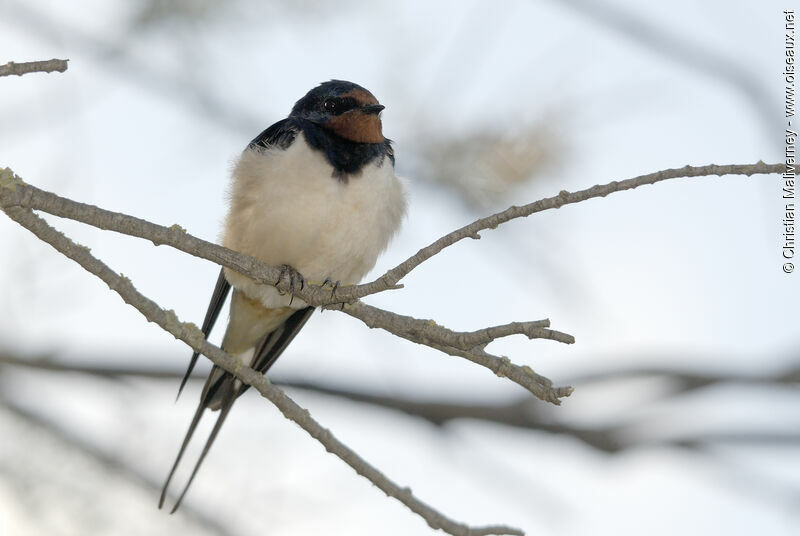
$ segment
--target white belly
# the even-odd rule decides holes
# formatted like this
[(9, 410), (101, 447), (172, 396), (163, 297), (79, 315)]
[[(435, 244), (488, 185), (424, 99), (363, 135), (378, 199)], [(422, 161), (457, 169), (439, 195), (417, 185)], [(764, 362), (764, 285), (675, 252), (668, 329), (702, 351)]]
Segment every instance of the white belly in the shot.
[[(227, 217), (222, 242), (226, 247), (255, 257), (271, 265), (291, 265), (309, 281), (319, 283), (327, 278), (346, 284), (357, 284), (374, 266), (378, 256), (385, 248), (398, 229), (405, 212), (406, 202), (404, 189), (387, 156), (380, 167), (375, 163), (367, 164), (359, 175), (349, 175), (346, 183), (333, 177), (333, 168), (321, 153), (310, 148), (301, 134), (287, 150), (244, 150), (233, 170), (230, 211)], [(226, 269), (226, 276), (231, 284), (268, 307), (286, 306), (289, 302), (289, 296), (280, 296), (273, 287), (256, 284), (238, 273)], [(307, 304), (295, 298), (291, 307), (300, 308)]]

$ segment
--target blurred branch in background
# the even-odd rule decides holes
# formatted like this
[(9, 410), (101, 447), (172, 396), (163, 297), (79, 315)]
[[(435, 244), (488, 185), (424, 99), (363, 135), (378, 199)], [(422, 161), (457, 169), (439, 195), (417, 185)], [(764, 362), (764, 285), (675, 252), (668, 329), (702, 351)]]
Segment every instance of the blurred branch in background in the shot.
[[(128, 484), (137, 488), (144, 488), (149, 496), (160, 492), (163, 483), (154, 481), (135, 466), (128, 463), (120, 457), (105, 451), (55, 421), (27, 408), (12, 397), (5, 395), (0, 389), (0, 405), (30, 426), (43, 432), (51, 438), (48, 445), (55, 443), (60, 457), (66, 459), (70, 458), (69, 450), (73, 449), (95, 461), (103, 473), (102, 481), (107, 482), (109, 473), (125, 480)], [(192, 523), (212, 533), (221, 536), (228, 536), (232, 534), (220, 521), (191, 505), (185, 505), (183, 509), (183, 517)], [(19, 502), (34, 502), (41, 499), (34, 496), (38, 490), (29, 486), (20, 486), (16, 489)], [(102, 508), (102, 504), (95, 504), (102, 499), (92, 498), (91, 502), (94, 508)], [(92, 512), (82, 509), (83, 514), (88, 518), (92, 517)], [(0, 362), (7, 363), (8, 354), (0, 356)], [(91, 525), (91, 521), (84, 521), (87, 526)], [(91, 478), (91, 475), (83, 475), (84, 478)], [(30, 475), (27, 480), (35, 480)], [(102, 478), (97, 478), (98, 486)], [(54, 505), (46, 505), (49, 510)], [(20, 469), (25, 472), (24, 464)]]
[[(300, 389), (393, 410), (423, 419), (439, 427), (459, 419), (480, 420), (525, 429), (572, 437), (597, 450), (612, 454), (644, 446), (666, 446), (693, 450), (718, 444), (783, 444), (800, 446), (800, 434), (795, 429), (773, 434), (759, 430), (712, 433), (674, 432), (671, 438), (648, 437), (631, 424), (595, 424), (591, 426), (580, 426), (568, 423), (558, 412), (525, 396), (503, 404), (477, 404), (466, 400), (458, 401), (389, 395), (315, 381), (278, 378), (272, 382), (283, 387)], [(573, 384), (584, 388), (595, 387), (612, 382), (622, 383), (616, 388), (627, 392), (624, 382), (633, 382), (643, 379), (656, 380), (662, 385), (656, 400), (632, 405), (640, 409), (645, 405), (676, 399), (689, 393), (708, 388), (730, 386), (760, 386), (774, 389), (800, 387), (800, 360), (794, 365), (773, 373), (757, 374), (746, 373), (678, 370), (662, 368), (623, 368), (573, 378)], [(146, 367), (114, 367), (64, 362), (55, 355), (22, 357), (8, 351), (0, 351), (0, 365), (38, 371), (95, 376), (115, 380), (134, 378), (177, 381), (183, 377), (184, 370)], [(197, 374), (190, 377), (195, 381), (205, 380), (204, 376)], [(652, 429), (659, 429), (658, 425), (648, 422)]]
[[(197, 112), (199, 117), (205, 117), (216, 125), (230, 128), (233, 132), (249, 133), (263, 129), (262, 122), (248, 110), (235, 108), (230, 102), (212, 92), (190, 75), (191, 62), (184, 63), (182, 69), (162, 68), (150, 58), (139, 58), (132, 51), (127, 40), (129, 36), (122, 34), (114, 41), (92, 35), (75, 25), (56, 17), (25, 2), (14, 2), (9, 5), (15, 23), (26, 28), (31, 32), (55, 43), (67, 42), (72, 47), (102, 63), (110, 69), (146, 90), (167, 97), (177, 105), (189, 106)], [(150, 16), (144, 10), (141, 15), (146, 19)], [(187, 48), (198, 44), (193, 41)], [(184, 43), (179, 39), (175, 39), (178, 44)]]
[(423, 149), (423, 157), (425, 161), (425, 174), (430, 180), (454, 190), (474, 209), (484, 210), (508, 199), (516, 189), (543, 174), (547, 167), (557, 161), (563, 152), (562, 143), (547, 123), (539, 123), (512, 134), (485, 132), (472, 133), (460, 138), (449, 138), (438, 142), (432, 141), (426, 143)]
[(766, 133), (771, 132), (776, 120), (776, 110), (764, 85), (733, 55), (718, 52), (700, 44), (697, 40), (690, 41), (683, 36), (671, 32), (665, 25), (653, 23), (643, 17), (635, 15), (632, 10), (615, 6), (610, 2), (599, 2), (595, 0), (566, 0), (558, 4), (571, 7), (577, 12), (605, 26), (651, 51), (667, 58), (678, 64), (692, 69), (701, 75), (717, 78), (742, 94), (757, 113)]
[(146, 29), (152, 26), (176, 21), (180, 23), (189, 24), (196, 21), (214, 17), (224, 8), (225, 1), (220, 0), (145, 0), (137, 3), (137, 11), (135, 17), (132, 21), (134, 27), (139, 27)]
[[(717, 465), (716, 479), (739, 493), (773, 506), (777, 504), (795, 505), (800, 497), (800, 489), (791, 483), (763, 472), (750, 469), (725, 454), (731, 447), (800, 448), (800, 433), (794, 428), (765, 428), (761, 422), (770, 422), (772, 414), (780, 410), (781, 398), (765, 397), (771, 401), (759, 407), (760, 420), (706, 429), (693, 426), (690, 416), (704, 410), (703, 398), (685, 398), (692, 393), (714, 388), (719, 392), (730, 389), (730, 413), (744, 412), (749, 403), (747, 387), (759, 388), (752, 395), (763, 400), (765, 391), (777, 393), (784, 389), (795, 390), (800, 386), (800, 362), (795, 357), (786, 368), (769, 373), (758, 373), (629, 367), (573, 377), (573, 382), (581, 390), (593, 390), (589, 397), (596, 398), (598, 388), (627, 393), (637, 392), (637, 383), (642, 380), (655, 381), (659, 387), (638, 400), (628, 399), (622, 410), (613, 410), (613, 416), (587, 419), (580, 408), (565, 417), (564, 412), (535, 402), (529, 397), (520, 397), (504, 403), (476, 403), (472, 401), (390, 394), (307, 379), (276, 379), (275, 384), (398, 412), (427, 421), (447, 436), (454, 429), (447, 426), (459, 421), (485, 422), (572, 439), (600, 453), (621, 456), (642, 449), (668, 449), (690, 453), (705, 460), (711, 469)], [(183, 370), (142, 366), (112, 367), (104, 365), (90, 365), (61, 360), (57, 354), (23, 357), (7, 351), (0, 351), (0, 376), (14, 368), (32, 374), (55, 374), (60, 384), (68, 385), (70, 379), (91, 376), (113, 381), (126, 381), (136, 379), (176, 382), (183, 376)], [(126, 476), (136, 485), (157, 489), (158, 485), (140, 474), (115, 453), (93, 445), (90, 440), (76, 438), (47, 419), (38, 416), (7, 397), (0, 397), (0, 403), (77, 444), (101, 463)], [(103, 362), (100, 356), (91, 356), (85, 362)], [(658, 361), (658, 356), (648, 355), (642, 361)], [(116, 357), (116, 362), (131, 363), (136, 361)], [(192, 510), (191, 515), (202, 521), (203, 515)], [(199, 383), (204, 377), (195, 374), (191, 379)], [(168, 358), (157, 360), (169, 364)], [(648, 417), (642, 421), (642, 412)]]

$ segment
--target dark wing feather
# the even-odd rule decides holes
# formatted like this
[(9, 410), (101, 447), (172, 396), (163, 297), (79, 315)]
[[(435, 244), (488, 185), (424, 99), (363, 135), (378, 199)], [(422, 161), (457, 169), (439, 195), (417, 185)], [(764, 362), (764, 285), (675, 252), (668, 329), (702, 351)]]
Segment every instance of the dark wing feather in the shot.
[[(275, 330), (266, 336), (257, 349), (251, 368), (262, 373), (266, 373), (309, 319), (315, 308), (309, 306), (294, 313), (280, 326)], [(244, 392), (250, 386), (244, 385), (241, 392)]]
[(275, 123), (263, 131), (249, 143), (249, 148), (265, 148), (276, 147), (282, 149), (286, 149), (292, 144), (300, 130), (300, 128), (293, 118), (287, 118)]
[[(231, 287), (224, 275), (224, 269), (220, 269), (219, 276), (214, 290), (203, 322), (202, 331), (206, 339), (207, 339), (216, 321), (229, 292)], [(184, 376), (181, 381), (176, 399), (179, 398), (182, 391), (196, 364), (199, 354), (200, 353), (194, 352), (191, 357), (188, 367)]]

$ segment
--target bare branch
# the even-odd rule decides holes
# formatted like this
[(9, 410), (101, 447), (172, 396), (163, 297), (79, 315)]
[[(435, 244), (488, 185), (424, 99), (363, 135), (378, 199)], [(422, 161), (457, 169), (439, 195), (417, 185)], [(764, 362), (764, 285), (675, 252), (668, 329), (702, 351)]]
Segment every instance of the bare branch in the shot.
[(181, 322), (172, 310), (165, 311), (154, 302), (137, 291), (128, 279), (117, 274), (101, 261), (90, 254), (88, 248), (75, 243), (53, 228), (30, 210), (18, 207), (5, 207), (5, 211), (11, 218), (57, 250), (102, 280), (126, 302), (136, 308), (147, 320), (155, 323), (178, 339), (183, 341), (243, 382), (253, 387), (274, 404), (285, 417), (295, 422), (329, 451), (337, 456), (389, 496), (395, 498), (425, 520), (430, 527), (458, 536), (470, 536), (495, 534), (524, 535), (521, 530), (505, 526), (470, 527), (452, 520), (416, 498), (409, 488), (401, 487), (370, 465), (354, 451), (334, 437), (332, 433), (313, 419), (308, 411), (297, 404), (278, 388), (272, 385), (266, 376), (255, 371), (217, 347), (206, 341), (202, 333), (194, 324)]
[(381, 281), (386, 288), (391, 288), (415, 268), (444, 249), (466, 238), (480, 239), (480, 231), (495, 228), (502, 224), (517, 218), (526, 217), (536, 213), (587, 200), (591, 198), (604, 197), (610, 194), (670, 179), (717, 175), (740, 174), (750, 176), (754, 174), (782, 173), (785, 169), (785, 164), (768, 164), (761, 161), (751, 165), (711, 165), (695, 167), (686, 165), (682, 168), (668, 169), (620, 181), (613, 181), (604, 185), (598, 185), (572, 193), (565, 190), (554, 196), (521, 206), (513, 206), (503, 211), (478, 220), (440, 238), (379, 278), (374, 282), (359, 287), (371, 287)]
[[(344, 305), (344, 310), (350, 315), (363, 320), (370, 327), (394, 326), (391, 332), (414, 342), (420, 342), (424, 344), (437, 343), (455, 347), (462, 350), (469, 350), (479, 347), (483, 348), (495, 339), (517, 334), (525, 335), (530, 339), (548, 339), (570, 344), (576, 342), (573, 336), (548, 329), (550, 325), (549, 319), (524, 322), (514, 322), (470, 332), (456, 332), (439, 326), (434, 320), (420, 319), (388, 312), (360, 302)], [(330, 306), (331, 309), (339, 309), (335, 306)], [(378, 325), (371, 325), (374, 321)]]
[[(9, 169), (0, 167), (0, 202), (4, 208), (17, 207), (43, 211), (56, 216), (81, 222), (98, 228), (148, 240), (157, 246), (167, 245), (184, 252), (245, 274), (258, 283), (273, 286), (284, 293), (290, 290), (288, 278), (280, 279), (283, 271), (278, 267), (268, 265), (254, 258), (195, 237), (178, 224), (168, 227), (157, 225), (136, 217), (103, 209), (96, 206), (70, 200), (25, 183)], [(356, 286), (341, 286), (336, 290), (310, 282), (301, 289), (294, 289), (293, 294), (311, 305), (320, 306), (348, 301), (360, 297)]]
[[(759, 162), (752, 165), (713, 165), (665, 170), (572, 193), (563, 191), (558, 195), (519, 207), (514, 207), (478, 220), (439, 239), (371, 283), (334, 289), (312, 284), (293, 292), (297, 297), (312, 305), (321, 306), (352, 301), (376, 292), (398, 287), (398, 282), (417, 266), (449, 246), (467, 237), (480, 238), (479, 231), (495, 228), (505, 222), (546, 210), (673, 178), (708, 175), (774, 173), (783, 171), (783, 164), (769, 165)], [(177, 224), (167, 228), (137, 218), (72, 201), (23, 183), (9, 170), (4, 170), (0, 182), (0, 200), (5, 208), (16, 206), (44, 211), (101, 228), (151, 240), (155, 245), (164, 244), (244, 273), (259, 283), (272, 285), (284, 292), (289, 290), (289, 281), (281, 278), (281, 270), (252, 258), (191, 236)], [(356, 304), (351, 307), (342, 307), (345, 312), (360, 319), (372, 327), (379, 327), (405, 338), (415, 331), (424, 334), (438, 331), (437, 336), (430, 345), (451, 355), (461, 356), (489, 367), (498, 375), (507, 376), (544, 400), (555, 401), (571, 392), (569, 387), (553, 390), (550, 381), (537, 376), (524, 367), (518, 367), (485, 352), (480, 348), (464, 349), (465, 341), (455, 342), (463, 335), (432, 325), (420, 330), (419, 324), (398, 327), (398, 318), (378, 309)], [(467, 337), (500, 337), (514, 330), (510, 325)], [(572, 339), (567, 335), (553, 331), (540, 333), (554, 340), (569, 343)], [(409, 317), (405, 317), (407, 322), (414, 321)]]
[[(0, 201), (4, 207), (21, 207), (43, 211), (106, 229), (150, 240), (156, 245), (164, 244), (246, 274), (259, 283), (272, 285), (284, 292), (289, 290), (289, 280), (281, 278), (282, 269), (267, 265), (253, 258), (196, 238), (177, 225), (167, 228), (137, 218), (66, 199), (26, 184), (6, 168), (0, 177)], [(769, 165), (759, 162), (752, 165), (713, 165), (666, 170), (571, 193), (563, 191), (558, 195), (519, 207), (514, 207), (474, 222), (444, 236), (374, 281), (363, 285), (330, 289), (322, 285), (309, 284), (293, 293), (311, 305), (324, 306), (349, 302), (373, 293), (398, 287), (398, 282), (417, 266), (449, 246), (467, 237), (480, 238), (479, 231), (495, 228), (508, 221), (546, 210), (673, 178), (708, 175), (772, 173), (781, 172), (784, 164)], [(406, 339), (425, 344), (451, 355), (463, 357), (489, 368), (498, 375), (507, 377), (524, 387), (540, 399), (555, 403), (572, 392), (571, 387), (553, 389), (551, 381), (534, 373), (530, 368), (514, 365), (507, 359), (488, 354), (483, 349), (492, 339), (518, 333), (569, 343), (575, 341), (571, 336), (539, 327), (535, 323), (509, 324), (470, 333), (458, 333), (437, 325), (431, 321), (423, 321), (387, 312), (355, 301), (342, 308), (344, 312), (361, 320), (371, 327), (379, 327)]]
[[(480, 230), (492, 229), (514, 219), (555, 208), (670, 179), (716, 175), (740, 174), (744, 175), (780, 173), (785, 169), (785, 164), (768, 164), (760, 161), (750, 165), (713, 165), (669, 169), (603, 185), (599, 185), (572, 193), (563, 190), (556, 196), (518, 207), (513, 206), (506, 210), (475, 221), (442, 237), (372, 282), (335, 289), (312, 283), (293, 293), (310, 305), (323, 306), (348, 302), (387, 290), (397, 289), (399, 281), (415, 268), (444, 249), (466, 238), (478, 239)], [(271, 285), (285, 292), (289, 290), (289, 282), (280, 280), (281, 268), (267, 265), (253, 258), (192, 236), (177, 224), (170, 227), (163, 227), (135, 217), (102, 209), (95, 206), (76, 202), (26, 184), (6, 169), (0, 179), (0, 201), (3, 206), (17, 206), (47, 212), (56, 216), (72, 219), (99, 228), (150, 240), (156, 245), (166, 245), (245, 274), (258, 283)]]
[(532, 322), (518, 322), (471, 332), (454, 332), (438, 325), (432, 320), (423, 320), (386, 311), (357, 301), (351, 304), (345, 304), (342, 309), (346, 313), (361, 320), (370, 328), (379, 327), (407, 340), (431, 347), (453, 356), (459, 356), (490, 369), (499, 377), (506, 377), (528, 390), (539, 399), (560, 405), (560, 398), (568, 396), (574, 391), (570, 386), (553, 388), (551, 380), (534, 372), (530, 367), (514, 365), (507, 357), (499, 357), (486, 353), (483, 348), (494, 339), (514, 334), (523, 334), (531, 338), (546, 338), (570, 344), (575, 341), (571, 336), (543, 328), (549, 325), (549, 320)]
[[(7, 168), (0, 171), (0, 205), (10, 217), (103, 280), (128, 303), (134, 306), (147, 318), (253, 387), (275, 404), (284, 415), (297, 423), (322, 444), (391, 497), (397, 499), (426, 520), (430, 526), (454, 534), (521, 534), (520, 530), (502, 526), (473, 529), (445, 517), (384, 476), (312, 419), (309, 414), (261, 375), (207, 341), (195, 325), (179, 321), (174, 312), (161, 309), (157, 304), (137, 292), (129, 280), (120, 276), (90, 254), (87, 248), (74, 243), (33, 213), (33, 209), (153, 241), (155, 245), (165, 244), (243, 273), (260, 283), (272, 285), (283, 291), (288, 291), (289, 282), (281, 279), (281, 269), (263, 264), (255, 259), (193, 237), (177, 225), (167, 228), (136, 218), (75, 202), (25, 184)], [(707, 166), (666, 170), (573, 193), (563, 191), (557, 196), (540, 200), (521, 207), (514, 207), (478, 220), (439, 239), (371, 283), (338, 289), (329, 289), (322, 285), (310, 285), (294, 293), (309, 304), (326, 307), (339, 302), (344, 312), (362, 320), (370, 327), (380, 327), (409, 340), (425, 344), (451, 355), (460, 356), (487, 367), (500, 376), (508, 377), (542, 399), (558, 404), (559, 398), (571, 394), (572, 387), (554, 389), (550, 380), (534, 373), (530, 368), (513, 365), (507, 358), (494, 356), (485, 351), (486, 345), (496, 338), (517, 334), (569, 343), (575, 340), (569, 335), (548, 329), (549, 321), (517, 322), (470, 332), (456, 332), (439, 326), (434, 322), (390, 313), (356, 301), (360, 297), (398, 287), (398, 282), (412, 270), (447, 247), (465, 238), (480, 238), (480, 231), (494, 228), (510, 220), (545, 210), (672, 178), (708, 175), (774, 173), (783, 171), (783, 164), (769, 165), (759, 162), (753, 165)]]
[[(323, 306), (337, 303), (345, 313), (361, 320), (370, 327), (378, 327), (411, 341), (427, 345), (450, 355), (462, 357), (487, 367), (499, 376), (511, 379), (542, 400), (557, 404), (561, 398), (573, 392), (571, 387), (553, 388), (550, 380), (533, 372), (530, 368), (512, 364), (509, 359), (490, 355), (482, 348), (494, 339), (514, 334), (523, 334), (531, 338), (543, 338), (565, 343), (575, 342), (571, 336), (544, 328), (536, 322), (514, 323), (466, 333), (454, 332), (432, 322), (396, 314), (355, 301), (345, 306), (339, 294), (342, 290), (323, 286), (307, 285), (292, 293), (312, 305)], [(73, 201), (24, 183), (8, 169), (0, 169), (0, 203), (6, 211), (13, 207), (42, 210), (57, 216), (76, 220), (96, 227), (150, 240), (156, 245), (167, 244), (192, 255), (207, 259), (247, 275), (260, 283), (272, 285), (284, 292), (289, 290), (289, 278), (281, 278), (283, 271), (279, 268), (267, 265), (256, 259), (194, 237), (177, 225), (167, 228), (135, 217), (109, 211), (94, 206)]]
[(56, 71), (61, 72), (65, 72), (68, 67), (68, 60), (54, 59), (49, 60), (17, 63), (11, 61), (4, 65), (0, 65), (0, 76), (7, 76), (14, 75), (21, 76), (24, 74), (36, 72), (43, 72), (48, 73)]

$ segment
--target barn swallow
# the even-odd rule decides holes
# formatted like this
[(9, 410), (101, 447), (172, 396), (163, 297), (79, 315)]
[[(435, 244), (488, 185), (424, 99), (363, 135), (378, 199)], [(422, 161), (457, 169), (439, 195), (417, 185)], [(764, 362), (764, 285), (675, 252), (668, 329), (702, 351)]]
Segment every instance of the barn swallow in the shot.
[[(376, 260), (398, 230), (406, 210), (406, 192), (394, 171), (395, 158), (390, 140), (383, 136), (380, 114), (384, 107), (367, 89), (348, 81), (330, 80), (312, 89), (294, 105), (288, 117), (270, 126), (249, 143), (236, 162), (232, 172), (229, 209), (221, 236), (224, 247), (258, 258), (265, 263), (290, 270), (293, 277), (299, 273), (308, 281), (356, 284), (374, 267)], [(201, 330), (207, 338), (232, 287), (230, 317), (221, 348), (252, 368), (265, 374), (308, 320), (314, 308), (289, 293), (281, 294), (275, 287), (260, 284), (226, 267), (219, 275)], [(196, 411), (161, 493), (159, 508), (163, 506), (171, 479), (206, 408), (220, 413), (192, 472), (172, 511), (178, 508), (235, 400), (249, 387), (215, 364), (205, 383)], [(180, 394), (199, 356), (194, 352), (179, 390)]]

